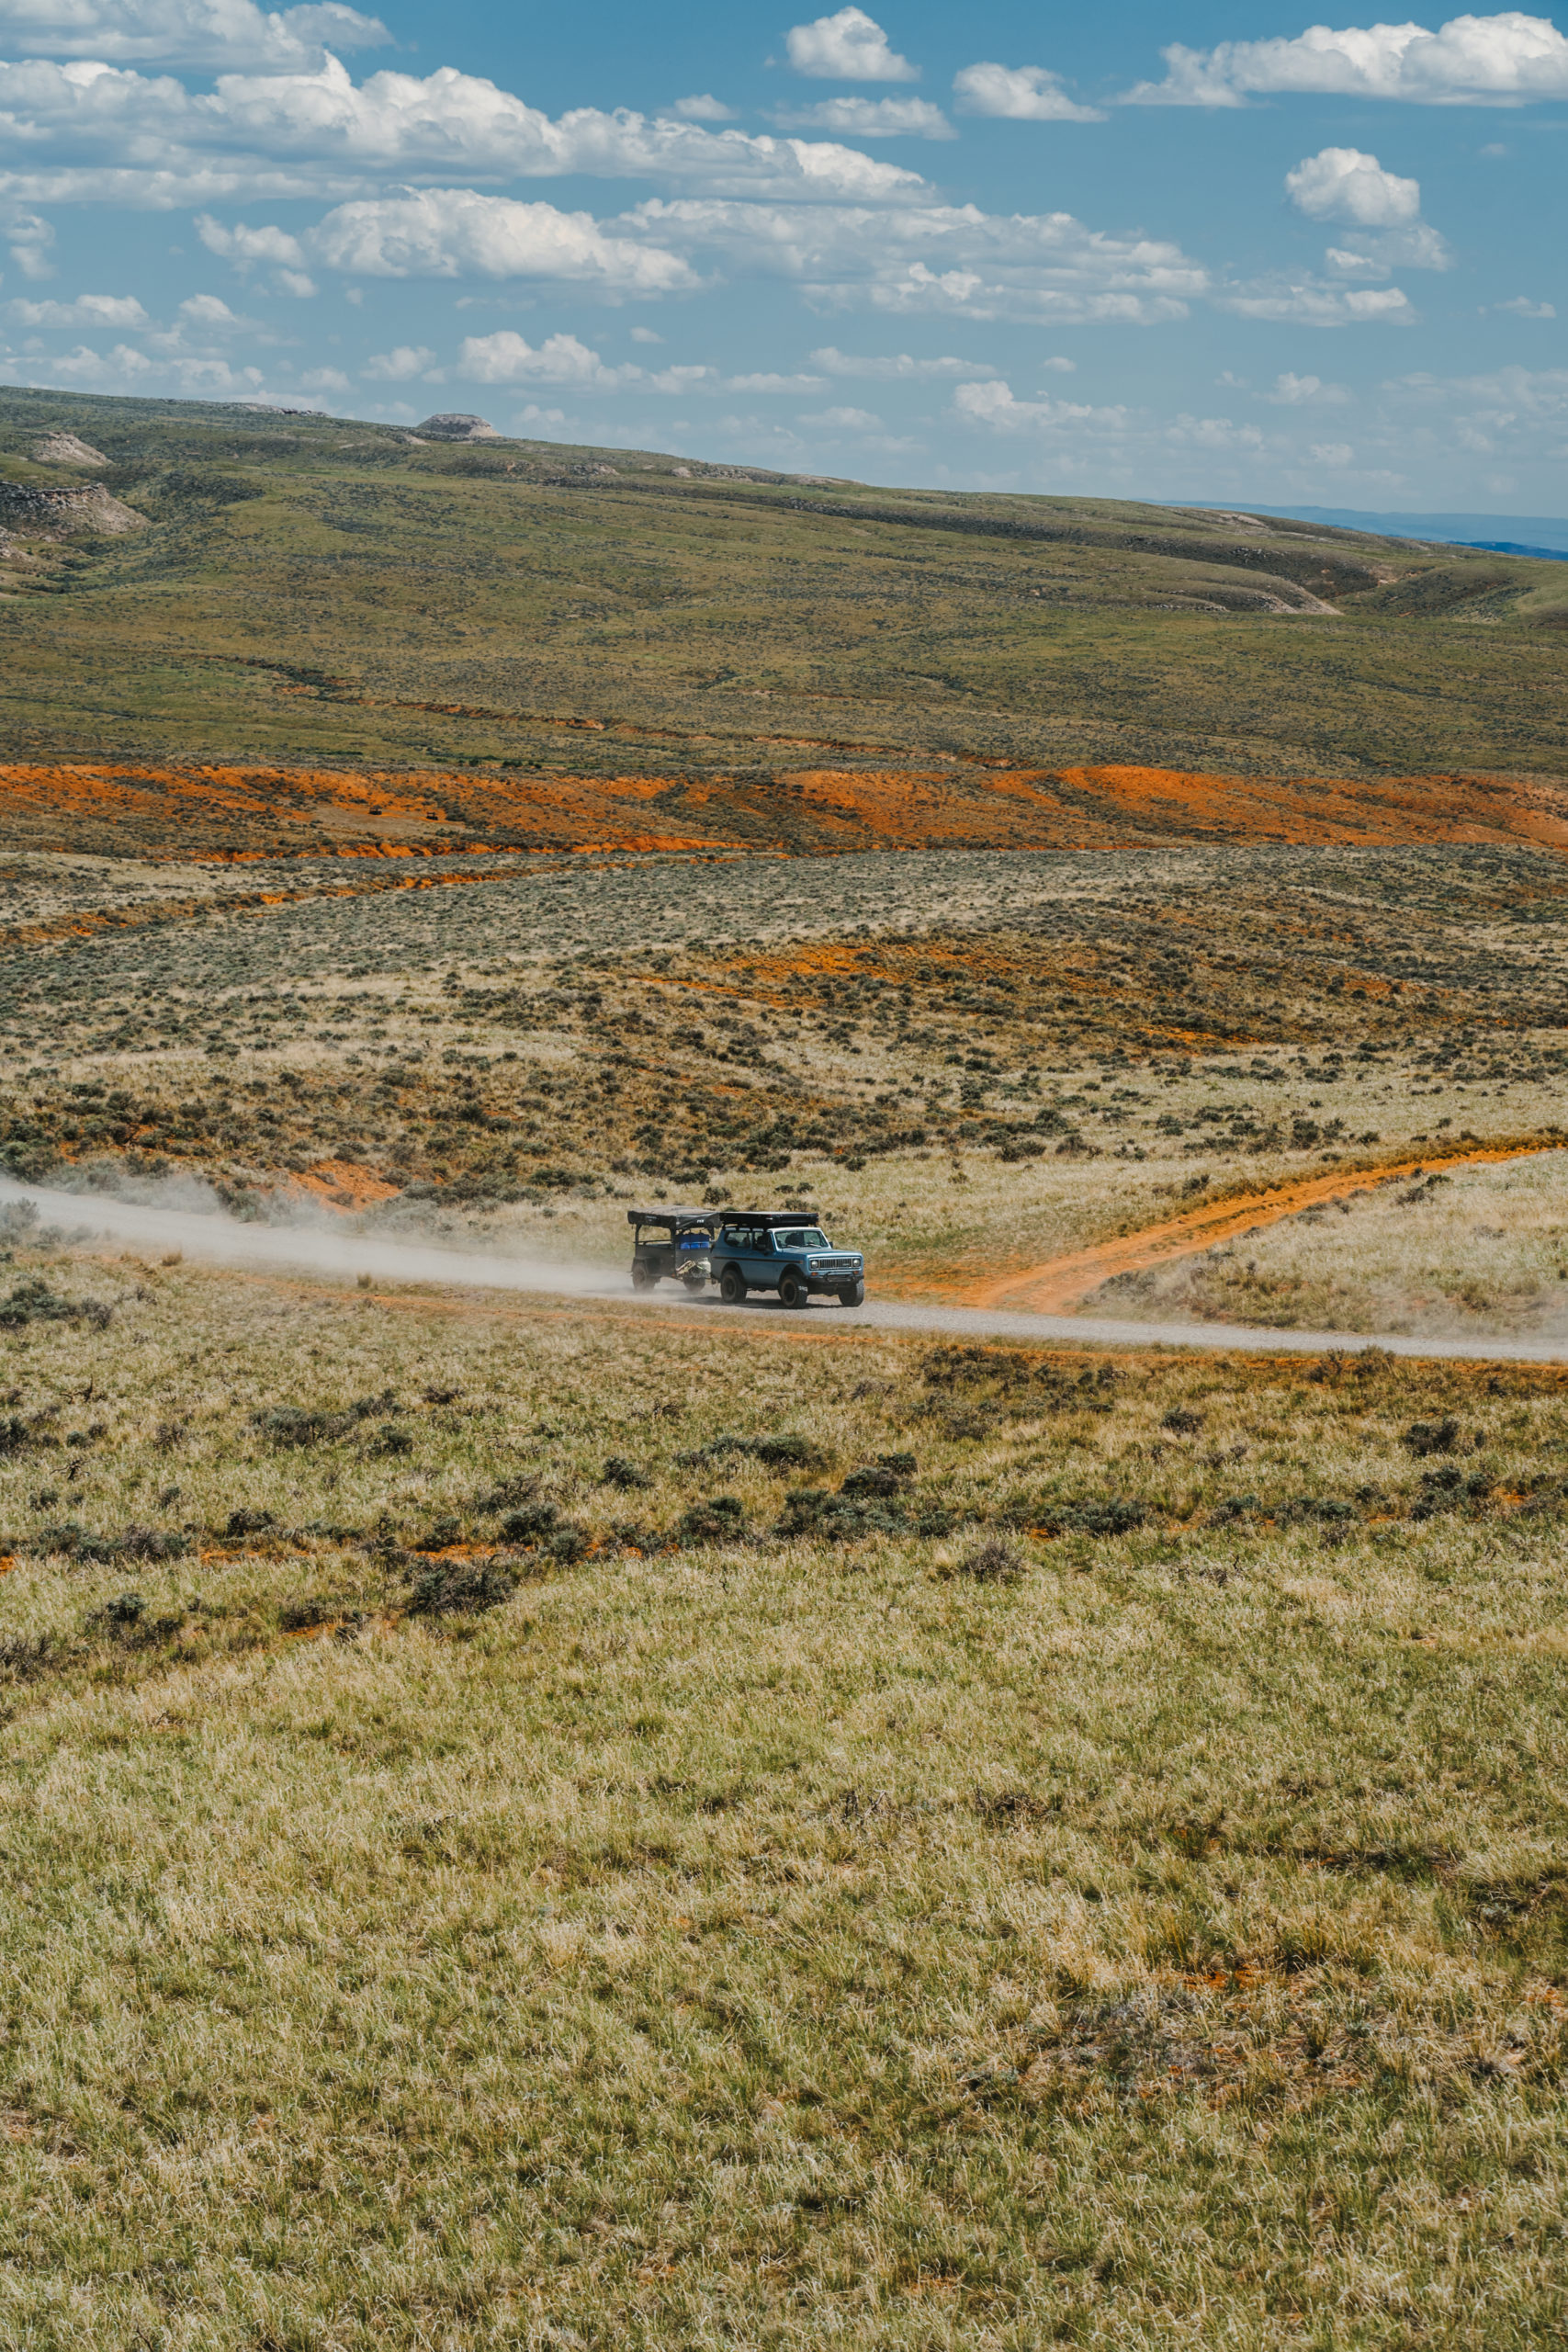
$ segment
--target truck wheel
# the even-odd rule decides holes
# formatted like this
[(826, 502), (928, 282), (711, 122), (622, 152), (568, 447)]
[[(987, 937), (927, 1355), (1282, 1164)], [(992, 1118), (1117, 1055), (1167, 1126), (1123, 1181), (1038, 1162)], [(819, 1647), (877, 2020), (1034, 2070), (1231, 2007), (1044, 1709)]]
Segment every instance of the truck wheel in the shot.
[(634, 1262), (632, 1270), (632, 1280), (634, 1288), (640, 1291), (651, 1289), (657, 1279), (646, 1265), (640, 1262)]
[(859, 1281), (840, 1291), (840, 1302), (845, 1306), (858, 1307), (863, 1304), (865, 1293), (863, 1281)]
[(721, 1297), (726, 1304), (733, 1306), (744, 1302), (747, 1286), (743, 1277), (735, 1266), (728, 1266), (723, 1272), (719, 1285)]
[(786, 1268), (781, 1276), (779, 1283), (779, 1296), (783, 1306), (789, 1309), (804, 1308), (807, 1303), (807, 1292), (798, 1274), (792, 1269)]

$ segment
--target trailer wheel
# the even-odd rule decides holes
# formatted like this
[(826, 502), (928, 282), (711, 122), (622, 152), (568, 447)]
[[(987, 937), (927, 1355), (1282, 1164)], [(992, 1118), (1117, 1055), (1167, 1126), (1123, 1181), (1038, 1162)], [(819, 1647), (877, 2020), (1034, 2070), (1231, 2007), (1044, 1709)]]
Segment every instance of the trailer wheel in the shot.
[(807, 1292), (798, 1274), (791, 1268), (786, 1268), (781, 1276), (779, 1283), (779, 1297), (783, 1306), (789, 1309), (804, 1308), (807, 1303)]
[(636, 1261), (632, 1269), (632, 1281), (634, 1289), (644, 1291), (651, 1289), (658, 1279), (643, 1262)]
[(726, 1304), (733, 1306), (743, 1302), (746, 1295), (747, 1285), (743, 1277), (737, 1267), (731, 1265), (726, 1267), (722, 1274), (719, 1286), (721, 1297)]

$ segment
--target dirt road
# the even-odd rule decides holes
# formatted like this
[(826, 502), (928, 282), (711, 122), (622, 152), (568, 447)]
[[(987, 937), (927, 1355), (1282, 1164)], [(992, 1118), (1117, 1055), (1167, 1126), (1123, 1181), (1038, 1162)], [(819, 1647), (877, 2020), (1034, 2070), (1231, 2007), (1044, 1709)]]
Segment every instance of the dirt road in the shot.
[(282, 1228), (0, 1182), (0, 1204), (30, 1200), (42, 1225), (56, 1227), (85, 1250), (114, 1244), (164, 1259), (178, 1254), (192, 1261), (375, 1285), (435, 1287), (448, 1294), (570, 1298), (643, 1313), (751, 1324), (784, 1337), (881, 1330), (1071, 1344), (1315, 1355), (1378, 1347), (1403, 1357), (1486, 1362), (1568, 1363), (1568, 1336), (1556, 1340), (1418, 1340), (1397, 1334), (1359, 1335), (1182, 1323), (1158, 1325), (1050, 1315), (1028, 1310), (870, 1301), (859, 1311), (823, 1306), (793, 1312), (768, 1296), (731, 1309), (714, 1299), (631, 1293), (623, 1273), (590, 1264), (497, 1256), (390, 1240), (353, 1238), (333, 1228)]
[(1192, 1255), (1285, 1219), (1310, 1206), (1327, 1204), (1371, 1189), (1460, 1166), (1495, 1163), (1537, 1155), (1551, 1148), (1533, 1143), (1517, 1147), (1478, 1147), (1463, 1151), (1438, 1151), (1416, 1159), (1377, 1168), (1320, 1174), (1263, 1192), (1211, 1202), (1162, 1223), (994, 1280), (967, 1293), (964, 1304), (983, 1308), (1010, 1306), (1040, 1314), (1062, 1313), (1113, 1277)]

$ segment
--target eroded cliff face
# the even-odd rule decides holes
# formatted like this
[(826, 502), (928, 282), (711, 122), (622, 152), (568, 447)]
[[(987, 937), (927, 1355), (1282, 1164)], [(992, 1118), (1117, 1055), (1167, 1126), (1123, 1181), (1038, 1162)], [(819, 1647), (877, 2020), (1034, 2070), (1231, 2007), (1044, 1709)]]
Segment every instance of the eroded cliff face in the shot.
[(45, 435), (34, 446), (31, 454), (35, 462), (67, 465), (81, 469), (104, 468), (109, 461), (102, 453), (72, 433), (56, 430)]
[(480, 416), (466, 413), (441, 413), (425, 419), (412, 429), (418, 438), (464, 442), (490, 441), (501, 438), (493, 425)]
[(121, 535), (146, 527), (147, 518), (111, 495), (100, 483), (56, 488), (0, 481), (0, 537), (8, 530), (27, 536), (58, 537), (78, 534)]

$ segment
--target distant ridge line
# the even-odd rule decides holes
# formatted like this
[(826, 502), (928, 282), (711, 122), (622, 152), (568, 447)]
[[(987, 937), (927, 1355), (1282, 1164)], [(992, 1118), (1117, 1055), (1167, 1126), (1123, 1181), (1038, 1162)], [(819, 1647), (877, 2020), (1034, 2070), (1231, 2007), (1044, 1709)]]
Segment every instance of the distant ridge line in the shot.
[(1345, 509), (1304, 505), (1289, 507), (1261, 503), (1222, 509), (1183, 501), (1181, 506), (1191, 511), (1243, 511), (1396, 538), (1441, 542), (1499, 552), (1556, 558), (1568, 557), (1568, 518), (1500, 514), (1427, 510), (1405, 513)]

